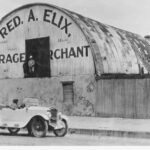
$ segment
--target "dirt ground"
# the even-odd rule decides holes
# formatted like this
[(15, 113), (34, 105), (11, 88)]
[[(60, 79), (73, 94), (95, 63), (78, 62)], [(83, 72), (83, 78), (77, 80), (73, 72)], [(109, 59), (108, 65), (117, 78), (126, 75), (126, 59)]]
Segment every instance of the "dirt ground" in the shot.
[(89, 146), (114, 145), (122, 145), (120, 146), (129, 145), (150, 145), (150, 139), (138, 138), (117, 137), (101, 136), (94, 136), (75, 134), (69, 134), (64, 137), (56, 137), (51, 133), (49, 133), (46, 137), (42, 138), (37, 138), (28, 136), (26, 132), (19, 132), (18, 135), (10, 135), (9, 132), (5, 131), (1, 132), (0, 133), (0, 145), (3, 146)]

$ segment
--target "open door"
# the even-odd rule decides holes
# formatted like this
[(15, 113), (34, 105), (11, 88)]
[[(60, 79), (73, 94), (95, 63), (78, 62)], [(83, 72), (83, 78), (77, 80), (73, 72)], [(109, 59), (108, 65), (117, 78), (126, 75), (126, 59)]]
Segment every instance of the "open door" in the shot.
[[(26, 44), (26, 61), (24, 65), (24, 69), (25, 77), (29, 77), (27, 78), (34, 77), (50, 77), (50, 55), (49, 51), (50, 47), (49, 42), (50, 41), (49, 37), (43, 37), (45, 38), (28, 39), (25, 44)], [(31, 67), (32, 65), (32, 69)]]

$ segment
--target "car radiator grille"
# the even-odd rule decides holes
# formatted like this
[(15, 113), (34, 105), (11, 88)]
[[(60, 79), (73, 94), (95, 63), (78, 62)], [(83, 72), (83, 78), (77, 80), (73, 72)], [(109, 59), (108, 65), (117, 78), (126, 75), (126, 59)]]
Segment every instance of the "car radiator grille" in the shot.
[(57, 113), (58, 113), (57, 109), (52, 109), (50, 110), (51, 114), (51, 119), (52, 121), (56, 121), (57, 119)]

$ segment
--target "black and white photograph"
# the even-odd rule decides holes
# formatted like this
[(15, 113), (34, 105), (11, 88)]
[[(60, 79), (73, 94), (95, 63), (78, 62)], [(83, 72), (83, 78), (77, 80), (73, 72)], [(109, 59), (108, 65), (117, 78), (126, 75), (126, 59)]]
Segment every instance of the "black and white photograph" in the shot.
[(150, 0), (45, 0), (0, 0), (0, 148), (4, 146), (24, 146), (74, 146), (150, 146)]

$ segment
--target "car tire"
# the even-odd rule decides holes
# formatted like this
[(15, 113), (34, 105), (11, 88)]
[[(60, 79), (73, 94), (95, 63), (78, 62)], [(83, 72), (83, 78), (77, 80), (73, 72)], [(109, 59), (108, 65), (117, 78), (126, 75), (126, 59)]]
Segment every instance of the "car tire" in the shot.
[(67, 120), (61, 120), (64, 127), (65, 128), (59, 129), (57, 129), (53, 131), (56, 136), (60, 137), (64, 137), (67, 133), (68, 129), (68, 125), (66, 121)]
[(31, 129), (31, 126), (28, 126), (27, 129), (29, 136), (33, 136)]
[(36, 117), (32, 119), (31, 124), (31, 133), (30, 131), (31, 135), (32, 135), (39, 138), (41, 137), (45, 137), (47, 132), (48, 132), (48, 125), (47, 121), (40, 117)]
[(10, 133), (10, 134), (14, 135), (18, 133), (20, 130), (19, 128), (8, 128), (8, 130)]

